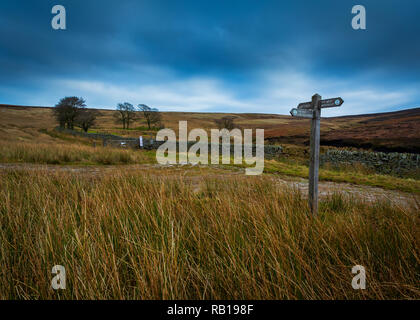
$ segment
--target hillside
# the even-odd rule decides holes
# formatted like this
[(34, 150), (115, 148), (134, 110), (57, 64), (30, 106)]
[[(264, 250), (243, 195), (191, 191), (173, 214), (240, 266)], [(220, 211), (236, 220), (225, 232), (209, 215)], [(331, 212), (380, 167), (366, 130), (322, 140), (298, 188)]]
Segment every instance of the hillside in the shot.
[[(344, 146), (371, 149), (379, 151), (391, 151), (420, 153), (420, 108), (414, 108), (395, 112), (328, 118), (322, 118), (321, 133), (321, 145)], [(305, 145), (309, 144), (309, 133), (310, 125), (309, 120), (293, 118), (287, 115), (261, 114), (240, 114), (169, 112), (162, 112), (163, 121), (166, 128), (178, 129), (178, 121), (187, 120), (189, 129), (198, 128), (210, 129), (215, 127), (214, 120), (226, 115), (235, 116), (235, 122), (239, 127), (253, 129), (258, 128), (265, 129), (265, 135), (267, 143), (283, 143)], [(31, 140), (38, 138), (50, 139), (50, 137), (39, 131), (42, 129), (49, 129), (57, 126), (50, 107), (35, 107), (0, 105), (0, 138), (7, 140)], [(130, 130), (121, 130), (114, 120), (113, 110), (101, 110), (94, 130), (135, 137), (144, 132), (145, 123), (140, 120), (135, 122)]]

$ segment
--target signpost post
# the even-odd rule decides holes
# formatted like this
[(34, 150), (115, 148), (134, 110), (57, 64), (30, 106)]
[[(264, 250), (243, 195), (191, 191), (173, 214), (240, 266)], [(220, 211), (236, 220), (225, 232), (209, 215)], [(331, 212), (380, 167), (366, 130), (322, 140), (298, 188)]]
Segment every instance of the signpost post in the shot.
[(342, 105), (344, 101), (341, 97), (321, 100), (321, 96), (317, 94), (312, 96), (312, 101), (301, 103), (290, 111), (291, 115), (295, 117), (307, 118), (311, 119), (310, 153), (309, 182), (309, 192), (308, 197), (310, 209), (313, 215), (317, 215), (318, 211), (318, 187), (319, 165), (320, 135), (320, 117), (322, 108), (338, 107)]

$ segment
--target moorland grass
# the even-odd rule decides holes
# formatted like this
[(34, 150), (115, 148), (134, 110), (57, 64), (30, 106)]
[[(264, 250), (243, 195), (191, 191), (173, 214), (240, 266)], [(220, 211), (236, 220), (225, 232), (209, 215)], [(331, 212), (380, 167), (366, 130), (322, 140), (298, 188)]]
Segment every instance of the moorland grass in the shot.
[[(94, 148), (88, 140), (82, 138), (66, 137), (68, 139), (60, 143), (36, 143), (20, 142), (18, 143), (6, 141), (0, 142), (0, 163), (26, 163), (49, 164), (107, 165), (132, 164), (156, 164), (156, 151), (152, 150), (148, 151), (144, 150), (103, 147), (98, 143)], [(409, 178), (402, 178), (389, 175), (377, 174), (366, 169), (355, 167), (344, 167), (340, 168), (320, 168), (320, 174), (319, 179), (323, 181), (342, 182), (379, 187), (386, 189), (402, 191), (412, 193), (420, 193), (420, 180)], [(300, 162), (292, 159), (282, 159), (278, 160), (266, 160), (264, 164), (264, 173), (300, 177), (304, 178), (308, 177), (308, 167)], [(223, 168), (230, 169), (247, 167), (250, 165), (235, 165), (222, 165)]]
[[(298, 190), (280, 188), (268, 177), (247, 177), (242, 175), (225, 179), (201, 176), (198, 182), (179, 177), (152, 176), (141, 172), (128, 174), (121, 170), (109, 175), (93, 176), (62, 172), (50, 173), (40, 170), (13, 170), (1, 172), (0, 178), (0, 299), (419, 299), (419, 204), (405, 207), (385, 201), (370, 203), (341, 194), (334, 194), (321, 201), (319, 217), (309, 217), (306, 201)], [(51, 289), (52, 267), (58, 264), (66, 267), (67, 289), (58, 291)], [(353, 275), (351, 271), (353, 265), (364, 265), (367, 275), (367, 290), (354, 290), (351, 285)]]
[(102, 165), (148, 163), (153, 163), (155, 158), (153, 152), (143, 151), (137, 151), (129, 149), (114, 148), (98, 146), (96, 147), (80, 144), (70, 144), (60, 143), (56, 144), (36, 143), (34, 144), (26, 142), (15, 143), (13, 142), (0, 142), (0, 162), (7, 163), (27, 163), (50, 164), (97, 164)]

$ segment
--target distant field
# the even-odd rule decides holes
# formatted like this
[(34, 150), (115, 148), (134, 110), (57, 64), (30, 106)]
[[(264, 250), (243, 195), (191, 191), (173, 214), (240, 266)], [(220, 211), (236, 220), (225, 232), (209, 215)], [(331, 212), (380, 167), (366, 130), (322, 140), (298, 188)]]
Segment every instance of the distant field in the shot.
[[(420, 108), (395, 112), (367, 115), (326, 118), (322, 118), (321, 133), (321, 145), (357, 147), (383, 151), (411, 152), (420, 153)], [(265, 136), (268, 143), (284, 143), (302, 145), (307, 145), (309, 141), (309, 131), (310, 125), (308, 119), (297, 119), (290, 116), (269, 114), (236, 114), (172, 112), (163, 112), (163, 122), (166, 128), (178, 129), (178, 121), (187, 120), (189, 129), (198, 128), (210, 129), (216, 127), (214, 120), (227, 115), (235, 117), (235, 122), (239, 127), (253, 129), (258, 128), (265, 129)], [(37, 138), (47, 142), (51, 138), (38, 131), (41, 129), (46, 129), (56, 127), (51, 108), (5, 106), (0, 104), (0, 138), (10, 140), (32, 141)], [(145, 122), (140, 120), (133, 123), (130, 130), (121, 130), (119, 125), (115, 123), (113, 116), (113, 110), (101, 110), (96, 126), (92, 130), (114, 133), (119, 135), (136, 137), (140, 134), (145, 134), (143, 128), (136, 130), (136, 128), (145, 126)]]

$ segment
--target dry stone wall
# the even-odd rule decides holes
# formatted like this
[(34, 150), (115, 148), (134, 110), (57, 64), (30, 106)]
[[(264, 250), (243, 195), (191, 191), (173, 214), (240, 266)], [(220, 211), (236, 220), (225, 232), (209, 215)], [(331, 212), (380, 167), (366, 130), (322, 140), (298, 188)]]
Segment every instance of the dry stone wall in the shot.
[(360, 163), (368, 167), (373, 168), (378, 172), (387, 174), (392, 173), (403, 174), (410, 171), (416, 170), (420, 168), (420, 154), (400, 153), (392, 153), (376, 152), (360, 151), (338, 150), (329, 149), (327, 152), (320, 156), (320, 160), (321, 164), (330, 163), (335, 165)]
[[(138, 138), (127, 138), (109, 134), (93, 133), (88, 133), (72, 130), (57, 127), (56, 130), (64, 133), (95, 139), (103, 140), (103, 145), (106, 146), (118, 147), (131, 148), (140, 148)], [(272, 159), (279, 158), (281, 155), (283, 150), (281, 146), (269, 145), (264, 145), (264, 157), (267, 159)], [(156, 149), (165, 142), (159, 141), (152, 139), (143, 138), (143, 148), (149, 150)], [(230, 145), (230, 152), (232, 156), (234, 153), (234, 146)], [(256, 145), (253, 145), (252, 148), (253, 155), (255, 155), (256, 149)], [(188, 149), (197, 142), (188, 142)], [(211, 151), (212, 143), (209, 143), (208, 146), (209, 154)], [(219, 154), (222, 154), (222, 146), (220, 143), (219, 148)], [(177, 151), (178, 149), (178, 142), (177, 144)]]

